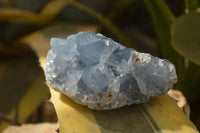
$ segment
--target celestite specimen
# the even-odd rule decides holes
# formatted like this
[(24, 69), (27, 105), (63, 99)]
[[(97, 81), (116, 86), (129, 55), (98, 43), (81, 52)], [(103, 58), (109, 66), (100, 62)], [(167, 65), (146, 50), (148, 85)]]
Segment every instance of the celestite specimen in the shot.
[(140, 53), (131, 48), (128, 48), (100, 34), (96, 34), (89, 32), (82, 32), (70, 36), (66, 39), (54, 38), (51, 39), (51, 49), (48, 53), (45, 69), (46, 79), (51, 87), (65, 94), (78, 103), (89, 107), (89, 108), (101, 110), (113, 109), (132, 104), (137, 103), (145, 102), (153, 96), (160, 96), (166, 94), (169, 89), (173, 87), (177, 80), (176, 71), (174, 65), (167, 60), (158, 58), (146, 53)]

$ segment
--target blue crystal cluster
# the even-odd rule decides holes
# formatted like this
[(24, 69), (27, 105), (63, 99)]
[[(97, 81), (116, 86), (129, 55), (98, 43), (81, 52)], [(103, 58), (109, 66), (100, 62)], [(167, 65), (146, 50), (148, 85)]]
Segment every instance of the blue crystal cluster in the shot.
[(144, 102), (148, 100), (153, 96), (158, 96), (166, 94), (169, 89), (173, 87), (177, 80), (176, 71), (174, 65), (167, 60), (158, 58), (146, 53), (140, 53), (131, 48), (128, 48), (100, 34), (96, 34), (89, 32), (82, 32), (70, 36), (66, 39), (54, 38), (51, 39), (51, 50), (48, 52), (45, 70), (46, 79), (51, 87), (68, 96), (76, 102), (80, 104), (88, 106), (89, 108), (101, 110), (112, 109), (118, 108), (127, 105)]

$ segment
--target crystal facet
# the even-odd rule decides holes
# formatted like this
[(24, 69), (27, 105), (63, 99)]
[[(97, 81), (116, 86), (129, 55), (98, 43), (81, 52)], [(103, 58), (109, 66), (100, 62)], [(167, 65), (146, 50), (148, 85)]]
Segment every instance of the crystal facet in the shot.
[(96, 34), (89, 32), (82, 32), (69, 36), (67, 39), (51, 38), (51, 50), (48, 52), (45, 70), (46, 79), (51, 87), (65, 94), (78, 103), (89, 107), (89, 108), (101, 110), (112, 109), (135, 103), (139, 103), (147, 101), (153, 96), (160, 96), (166, 94), (169, 89), (173, 87), (177, 80), (176, 71), (174, 65), (167, 60), (158, 58), (146, 53), (140, 53), (131, 48), (128, 48), (100, 34)]

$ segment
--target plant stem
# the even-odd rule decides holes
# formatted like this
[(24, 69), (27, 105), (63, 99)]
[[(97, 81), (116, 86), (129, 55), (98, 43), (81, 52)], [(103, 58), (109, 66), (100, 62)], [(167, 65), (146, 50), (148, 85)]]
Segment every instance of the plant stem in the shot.
[(71, 1), (71, 5), (72, 5), (80, 10), (81, 10), (87, 13), (92, 16), (97, 20), (106, 28), (122, 43), (128, 47), (135, 47), (133, 48), (137, 49), (137, 45), (135, 45), (129, 37), (114, 24), (107, 18), (100, 13), (89, 7), (87, 7), (87, 6), (75, 1)]
[(120, 1), (116, 4), (120, 5), (118, 6), (109, 12), (107, 16), (108, 18), (113, 19), (115, 18), (124, 11), (132, 5), (138, 1), (140, 0), (129, 0), (121, 1), (123, 0)]

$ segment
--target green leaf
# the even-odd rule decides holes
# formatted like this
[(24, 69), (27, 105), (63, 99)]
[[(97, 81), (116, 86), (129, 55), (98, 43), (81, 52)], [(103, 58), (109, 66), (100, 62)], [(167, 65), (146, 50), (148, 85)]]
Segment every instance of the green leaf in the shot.
[(63, 133), (69, 132), (100, 133), (120, 133), (124, 132), (129, 133), (139, 133), (143, 132), (154, 133), (159, 133), (163, 132), (167, 133), (171, 133), (172, 131), (186, 133), (190, 132), (191, 133), (196, 133), (198, 132), (194, 126), (177, 105), (175, 101), (166, 95), (161, 97), (155, 97), (146, 103), (142, 104), (132, 105), (117, 109), (113, 110), (103, 110), (105, 111), (92, 110), (86, 107), (76, 103), (66, 96), (51, 88), (50, 89), (51, 95), (51, 99), (53, 103), (56, 110), (60, 127), (60, 132)]
[(184, 15), (175, 21), (173, 25), (172, 26), (172, 37), (173, 47), (183, 56), (192, 62), (196, 63), (196, 64), (200, 65), (200, 51), (199, 53), (200, 47), (200, 26), (199, 28), (200, 20), (200, 12), (191, 12), (190, 14)]
[(185, 0), (185, 11), (186, 13), (196, 10), (199, 6), (199, 0)]
[[(200, 92), (199, 87), (200, 87), (199, 83), (200, 79), (200, 66), (197, 65), (189, 61), (187, 61), (188, 66), (187, 64), (186, 69), (187, 67), (185, 74), (184, 79), (182, 83), (182, 90), (184, 94), (187, 94), (187, 98), (190, 103), (195, 103), (198, 99)], [(197, 0), (185, 0), (185, 12), (186, 14), (190, 13), (190, 12), (198, 9), (199, 5), (199, 1)], [(191, 118), (193, 121), (197, 121), (199, 119), (193, 115), (195, 113), (191, 114)], [(198, 112), (197, 110), (196, 112)]]

